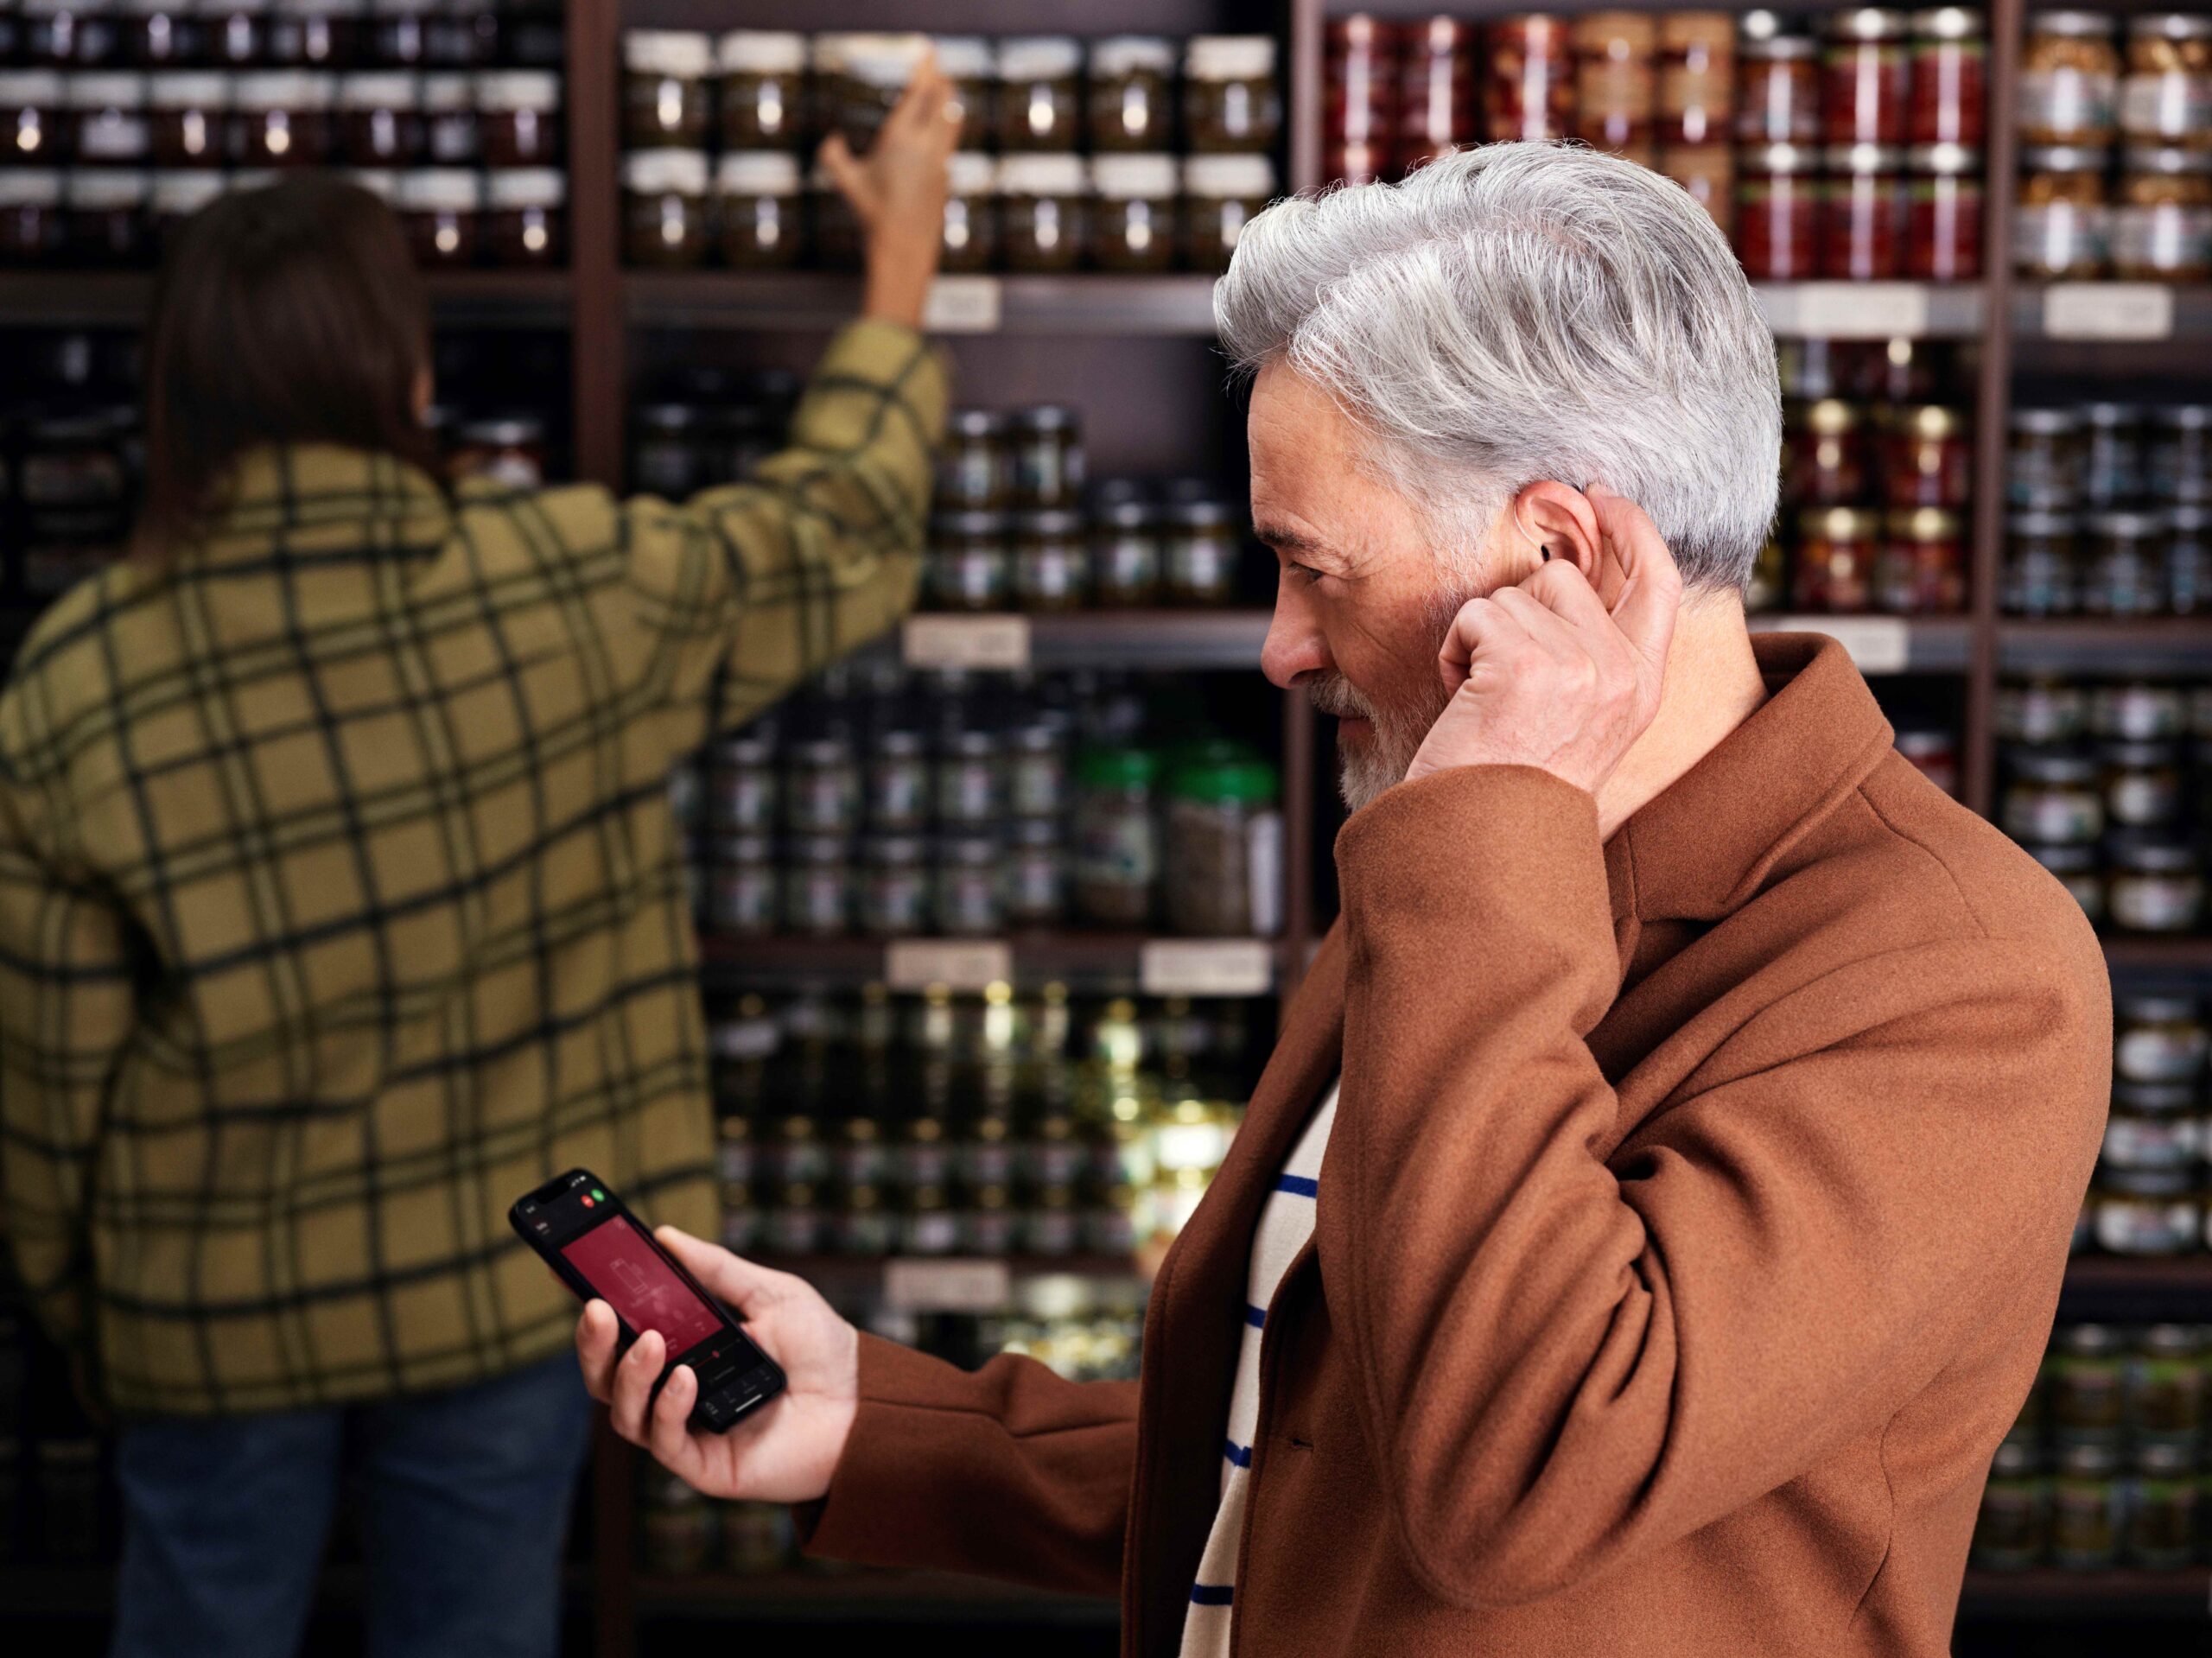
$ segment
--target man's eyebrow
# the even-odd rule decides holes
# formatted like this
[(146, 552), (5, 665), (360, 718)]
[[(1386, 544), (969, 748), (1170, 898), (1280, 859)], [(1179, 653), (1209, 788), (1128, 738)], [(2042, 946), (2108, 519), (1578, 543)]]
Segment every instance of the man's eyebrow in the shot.
[(1282, 550), (1315, 554), (1325, 554), (1331, 551), (1315, 538), (1287, 525), (1261, 522), (1254, 524), (1254, 536), (1264, 544)]

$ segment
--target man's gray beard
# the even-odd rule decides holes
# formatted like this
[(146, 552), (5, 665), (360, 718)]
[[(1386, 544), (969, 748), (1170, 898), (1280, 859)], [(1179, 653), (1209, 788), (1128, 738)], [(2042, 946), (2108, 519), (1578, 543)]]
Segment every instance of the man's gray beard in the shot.
[[(1339, 743), (1339, 792), (1350, 811), (1361, 810), (1404, 778), (1426, 736), (1450, 701), (1440, 677), (1431, 678), (1427, 701), (1419, 708), (1383, 712), (1339, 674), (1332, 673), (1309, 683), (1309, 694), (1317, 710), (1335, 715), (1355, 715), (1369, 720), (1370, 736), (1359, 752)], [(1428, 658), (1432, 671), (1449, 627), (1464, 601), (1464, 597), (1446, 588), (1431, 601), (1427, 616), (1433, 642)]]

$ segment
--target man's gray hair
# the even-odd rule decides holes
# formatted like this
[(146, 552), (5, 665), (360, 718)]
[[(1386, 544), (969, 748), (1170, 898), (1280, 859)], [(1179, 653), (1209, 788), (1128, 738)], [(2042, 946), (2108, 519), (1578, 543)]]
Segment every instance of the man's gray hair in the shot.
[(1369, 435), (1368, 465), (1427, 513), (1447, 562), (1461, 559), (1521, 486), (1542, 480), (1604, 486), (1640, 504), (1670, 546), (1690, 587), (1739, 589), (1748, 579), (1775, 512), (1782, 419), (1773, 342), (1738, 264), (1715, 224), (1680, 186), (1635, 163), (1579, 148), (1511, 142), (1448, 154), (1395, 184), (1362, 184), (1277, 202), (1248, 224), (1214, 300), (1218, 333), (1234, 363), (1247, 372), (1279, 361), (1331, 393)]

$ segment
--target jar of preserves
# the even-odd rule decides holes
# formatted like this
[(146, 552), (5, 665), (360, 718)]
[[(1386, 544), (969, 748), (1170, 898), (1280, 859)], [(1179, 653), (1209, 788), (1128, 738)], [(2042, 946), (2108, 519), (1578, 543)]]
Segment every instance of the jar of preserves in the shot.
[(542, 488), (547, 480), (546, 423), (542, 417), (525, 414), (506, 414), (467, 421), (458, 427), (451, 467), (456, 476), (478, 478), (518, 492)]
[(1324, 33), (1325, 100), (1323, 117), (1324, 175), (1364, 182), (1391, 172), (1398, 126), (1400, 67), (1398, 26), (1364, 12), (1327, 19)]
[(1185, 41), (1184, 62), (1184, 131), (1187, 149), (1198, 154), (1272, 151), (1279, 138), (1281, 117), (1275, 41), (1268, 35), (1198, 35)]
[(2082, 499), (2090, 508), (2124, 507), (2145, 497), (2148, 490), (2144, 440), (2145, 410), (2136, 404), (2100, 402), (2082, 405), (2080, 411), (2084, 423), (2082, 470)]
[(1042, 818), (1019, 820), (1014, 824), (1007, 855), (1006, 904), (1007, 923), (1016, 927), (1048, 927), (1060, 924), (1066, 918), (1070, 874), (1068, 853), (1058, 823)]
[(19, 268), (44, 264), (60, 257), (64, 245), (62, 174), (54, 169), (13, 167), (0, 168), (0, 265)]
[(2080, 685), (2064, 680), (2040, 678), (2000, 684), (1995, 703), (1997, 734), (2005, 741), (2042, 746), (2076, 741), (2088, 730), (2088, 702), (2087, 693)]
[(2082, 610), (2092, 615), (2129, 617), (2158, 614), (2164, 608), (2164, 524), (2155, 513), (2134, 510), (2113, 510), (2091, 514), (2087, 520), (2088, 556), (2082, 571)]
[[(2174, 1572), (2188, 1566), (2196, 1558), (2199, 1497), (2194, 1434), (2190, 1441), (2138, 1440), (2133, 1475), (2126, 1481), (2121, 1502), (2120, 1559), (2139, 1570)], [(2180, 1331), (2180, 1326), (2156, 1326), (2153, 1331)], [(2193, 1366), (2189, 1374), (2192, 1386), (2198, 1379)]]
[(1165, 154), (1116, 154), (1099, 156), (1090, 163), (1095, 195), (1092, 245), (1096, 263), (1103, 269), (1124, 271), (1159, 271), (1172, 269), (1183, 239), (1179, 228), (1178, 169), (1174, 156)]
[(683, 501), (705, 486), (708, 463), (705, 449), (707, 419), (704, 409), (687, 402), (642, 405), (632, 410), (629, 483), (637, 492), (673, 501)]
[(1095, 501), (1090, 518), (1091, 586), (1096, 604), (1108, 608), (1148, 607), (1158, 600), (1161, 558), (1160, 533), (1156, 508), (1140, 496), (1122, 495)]
[(2128, 149), (2120, 197), (2111, 213), (2111, 258), (2114, 274), (2123, 280), (2194, 283), (2212, 279), (2212, 150), (2168, 148), (2147, 149)]
[(1241, 547), (1235, 513), (1227, 502), (1210, 496), (1195, 496), (1170, 502), (1164, 512), (1162, 599), (1167, 605), (1187, 607), (1219, 607), (1233, 603)]
[(2107, 899), (2110, 921), (2114, 927), (2132, 932), (2161, 935), (2185, 934), (2198, 930), (2204, 914), (2205, 884), (2202, 864), (2195, 849), (2186, 842), (2164, 837), (2170, 831), (2115, 834), (2107, 843)]
[(948, 170), (948, 188), (941, 253), (941, 268), (947, 272), (974, 273), (993, 270), (1001, 257), (1001, 235), (996, 202), (997, 164), (993, 156), (964, 149), (950, 156)]
[(1003, 611), (1009, 604), (1012, 580), (1007, 515), (998, 511), (963, 510), (938, 513), (931, 519), (925, 566), (926, 592), (931, 606), (938, 610), (977, 613)]
[(1068, 772), (1063, 727), (1052, 721), (1040, 721), (1022, 726), (1013, 732), (1009, 743), (1007, 783), (1007, 810), (1016, 817), (1056, 817), (1066, 805)]
[(2139, 681), (2125, 681), (2095, 685), (2089, 699), (2089, 731), (2101, 739), (2146, 741), (2178, 740), (2186, 729), (2186, 708), (2182, 693), (2177, 688)]
[(2020, 69), (2018, 126), (2020, 141), (2025, 147), (2109, 145), (2116, 136), (2120, 62), (2113, 37), (2114, 22), (2110, 15), (2080, 10), (2030, 13)]
[(497, 169), (485, 175), (484, 243), (493, 265), (517, 269), (556, 265), (565, 257), (567, 175), (556, 168)]
[[(129, 480), (124, 443), (128, 415), (113, 410), (33, 414), (22, 425), (22, 454), (16, 473), (16, 493), (23, 540), (18, 572), (23, 589), (34, 597), (53, 595), (109, 563), (129, 530)], [(85, 177), (129, 179), (136, 175), (79, 175), (67, 187), (72, 193)]]
[(71, 262), (96, 266), (131, 266), (149, 263), (153, 251), (147, 213), (150, 175), (138, 168), (77, 169), (67, 175), (64, 189), (64, 245)]
[(227, 78), (217, 71), (170, 70), (147, 77), (150, 155), (156, 166), (167, 169), (219, 168), (228, 158), (226, 118), (230, 95)]
[(1908, 152), (1908, 208), (1904, 267), (1905, 276), (1921, 281), (1960, 282), (1978, 280), (1981, 273), (1983, 190), (1980, 153), (1948, 143), (1915, 147)]
[(1016, 154), (1005, 156), (997, 167), (997, 180), (1003, 259), (1007, 269), (1020, 272), (1057, 272), (1075, 270), (1086, 260), (1089, 242), (1087, 219), (1088, 171), (1084, 157), (1071, 154)]
[(2032, 617), (2055, 617), (2075, 614), (2080, 607), (2079, 580), (2075, 555), (2076, 523), (2069, 515), (2045, 512), (2013, 513), (2007, 519), (2002, 607), (2008, 613)]
[(2184, 1087), (2116, 1083), (2100, 1157), (2101, 1166), (2115, 1171), (2194, 1169), (2204, 1148), (2203, 1120), (2194, 1114), (2195, 1089)]
[(806, 55), (805, 36), (794, 32), (735, 29), (721, 34), (715, 44), (715, 61), (720, 78), (718, 130), (725, 151), (748, 151), (788, 147), (799, 137)]
[(2152, 493), (2163, 501), (2190, 505), (2212, 504), (2212, 403), (2168, 405), (2152, 411), (2149, 467)]
[(861, 781), (858, 763), (851, 742), (843, 737), (823, 736), (791, 746), (785, 760), (783, 797), (785, 826), (796, 835), (849, 836), (859, 828)]
[(624, 250), (627, 263), (639, 266), (695, 267), (704, 264), (708, 245), (708, 160), (703, 151), (650, 148), (630, 154), (623, 160)]
[(1399, 91), (1396, 102), (1392, 161), (1398, 168), (1409, 169), (1475, 137), (1478, 99), (1473, 57), (1474, 29), (1471, 24), (1439, 14), (1407, 24), (1400, 33)]
[(1822, 22), (1822, 141), (1830, 147), (1865, 144), (1891, 147), (1906, 143), (1910, 130), (1910, 69), (1907, 48), (1908, 21), (1905, 12), (1860, 6), (1829, 13)]
[(1072, 35), (1039, 35), (1006, 38), (997, 44), (997, 137), (1002, 152), (1032, 151), (1060, 154), (1075, 151), (1086, 128), (1081, 95), (1082, 44)]
[(2008, 503), (2015, 508), (2047, 511), (2071, 510), (2081, 499), (2083, 421), (2076, 410), (2053, 408), (2014, 408), (2010, 416), (2006, 472)]
[(493, 168), (543, 168), (558, 160), (561, 146), (561, 78), (550, 70), (505, 70), (479, 72), (474, 78), (474, 99), (479, 114), (480, 140), (485, 162)]
[(1579, 137), (1593, 147), (1642, 156), (1652, 142), (1656, 93), (1656, 18), (1649, 12), (1605, 10), (1577, 16), (1571, 27), (1575, 59)]
[(979, 151), (988, 149), (997, 129), (997, 66), (992, 41), (980, 36), (937, 36), (932, 42), (939, 71), (951, 86), (950, 110), (957, 114), (961, 129), (957, 144), (963, 149)]
[(2168, 511), (2165, 517), (2169, 537), (2165, 563), (2168, 579), (2167, 608), (2177, 615), (2199, 615), (2212, 607), (2212, 513), (2199, 506), (2177, 506)]
[(481, 157), (478, 115), (474, 106), (472, 78), (465, 73), (444, 72), (420, 76), (417, 82), (425, 138), (425, 153), (429, 164), (439, 167), (474, 166)]
[(346, 70), (369, 60), (371, 45), (364, 0), (276, 0), (269, 19), (265, 37), (265, 60), (273, 66), (329, 70)]
[(335, 92), (339, 153), (349, 165), (358, 168), (401, 168), (417, 164), (425, 156), (427, 142), (417, 78), (404, 72), (381, 70), (346, 74), (339, 78)]
[(1904, 151), (1866, 143), (1832, 147), (1826, 155), (1827, 175), (1821, 183), (1819, 243), (1821, 276), (1834, 280), (1867, 281), (1895, 278), (1903, 270), (1903, 242), (1908, 198), (1903, 179)]
[(142, 168), (152, 159), (151, 137), (146, 106), (149, 76), (135, 72), (103, 72), (68, 76), (65, 89), (73, 131), (70, 150), (79, 163)]
[(1014, 410), (1006, 422), (1007, 453), (1011, 461), (1009, 501), (1015, 506), (1029, 510), (1072, 508), (1081, 500), (1085, 464), (1077, 411), (1062, 404), (1045, 404)]
[(2141, 14), (2129, 20), (2126, 70), (2120, 88), (2119, 125), (2127, 144), (2212, 147), (2212, 16), (2192, 13), (2163, 12)]
[(1740, 143), (1751, 146), (1785, 144), (1809, 147), (1819, 143), (1821, 135), (1820, 48), (1811, 35), (1779, 32), (1743, 34), (1738, 47), (1738, 76), (1733, 132)]
[(2104, 174), (2104, 151), (2080, 147), (2032, 148), (2023, 152), (2013, 238), (2013, 264), (2021, 275), (2046, 281), (2091, 278), (2101, 273), (2110, 255), (2111, 218)]
[(1024, 612), (1063, 612), (1083, 608), (1089, 596), (1089, 560), (1082, 533), (1082, 517), (1073, 510), (1054, 509), (1016, 513), (1013, 525), (1014, 603)]
[(1276, 192), (1276, 177), (1272, 162), (1262, 155), (1193, 155), (1182, 162), (1186, 261), (1192, 270), (1208, 272), (1226, 271), (1244, 226), (1267, 206)]
[(922, 841), (912, 835), (881, 835), (872, 838), (865, 846), (860, 894), (860, 923), (862, 931), (877, 937), (895, 937), (915, 936), (928, 931), (930, 921), (930, 884), (924, 861)]
[(1884, 492), (1891, 507), (1938, 507), (1955, 511), (1963, 510), (1970, 500), (1974, 452), (1966, 434), (1963, 410), (1946, 405), (1925, 404), (1900, 408), (1887, 423), (1882, 439)]
[(1814, 276), (1817, 264), (1820, 184), (1817, 152), (1807, 146), (1785, 142), (1755, 146), (1740, 153), (1734, 245), (1747, 276), (1755, 282), (1803, 281)]
[(2193, 997), (2180, 994), (2139, 993), (2115, 997), (2113, 1075), (2120, 1081), (2133, 1084), (2183, 1085), (2192, 1100), (2195, 1088), (2203, 1081), (2212, 1045), (2199, 1004)]
[(1007, 925), (1002, 854), (996, 836), (987, 833), (944, 836), (938, 845), (931, 917), (938, 931), (955, 936), (981, 936), (1001, 932)]
[(1497, 17), (1486, 29), (1482, 94), (1484, 133), (1493, 140), (1557, 141), (1573, 137), (1576, 128), (1575, 67), (1566, 19), (1551, 14), (1531, 13)]
[(1876, 513), (1852, 507), (1836, 506), (1808, 510), (1800, 518), (1800, 538), (1792, 589), (1793, 607), (1816, 613), (1852, 613), (1872, 608), (1878, 520)]
[(865, 815), (870, 827), (880, 834), (897, 836), (918, 833), (927, 826), (931, 802), (931, 777), (925, 737), (919, 731), (894, 728), (880, 732), (871, 747), (864, 773)]
[(709, 81), (714, 62), (713, 43), (706, 32), (684, 30), (629, 29), (623, 35), (623, 140), (626, 149), (667, 148), (688, 153), (701, 150), (707, 141), (709, 125)]
[(1234, 750), (1206, 755), (1178, 766), (1168, 779), (1164, 844), (1162, 907), (1166, 925), (1174, 932), (1198, 937), (1270, 937), (1280, 929), (1283, 877), (1281, 817), (1276, 808), (1279, 790), (1275, 769), (1265, 761)]
[(790, 932), (813, 937), (843, 936), (851, 926), (855, 880), (847, 841), (836, 835), (819, 835), (799, 837), (790, 843), (781, 876), (781, 912), (784, 926)]
[(1875, 599), (1878, 609), (1892, 614), (1951, 614), (1964, 609), (1966, 550), (1962, 519), (1960, 514), (1938, 508), (1924, 507), (1890, 512), (1887, 517), (1885, 538), (1875, 571)]
[(1997, 1449), (1985, 1487), (1973, 1537), (1971, 1560), (1976, 1568), (1991, 1571), (2022, 1571), (2041, 1564), (2049, 1549), (2050, 1534), (2050, 1490), (2041, 1476), (2034, 1446), (2008, 1439)]
[(779, 912), (779, 873), (772, 857), (770, 839), (759, 834), (727, 837), (715, 842), (708, 886), (707, 924), (717, 932), (734, 937), (764, 937), (776, 931)]
[(236, 156), (245, 167), (316, 166), (324, 163), (334, 152), (335, 138), (333, 118), (336, 77), (321, 71), (283, 70), (241, 73), (234, 78), (232, 88)]
[(1725, 235), (1732, 235), (1736, 190), (1733, 151), (1726, 143), (1663, 148), (1657, 154), (1656, 169), (1681, 187), (1713, 219)]
[(0, 153), (10, 165), (53, 164), (66, 160), (73, 123), (65, 118), (67, 84), (60, 73), (48, 69), (0, 70)]
[(791, 266), (800, 258), (804, 234), (799, 164), (794, 155), (780, 150), (726, 151), (716, 163), (715, 184), (715, 218), (723, 263), (736, 269), (761, 269)]
[(1172, 94), (1175, 67), (1174, 45), (1164, 37), (1124, 34), (1091, 41), (1088, 48), (1088, 89), (1085, 124), (1090, 148), (1095, 154), (1118, 151), (1155, 152), (1167, 149), (1173, 139), (1173, 111)]
[(996, 411), (976, 409), (956, 409), (948, 415), (945, 435), (937, 455), (935, 503), (942, 510), (995, 511), (1010, 505), (1014, 495), (1012, 448), (1007, 416)]
[(2098, 767), (2093, 759), (2069, 752), (2022, 748), (2008, 754), (2010, 778), (2003, 797), (2001, 826), (2014, 841), (2037, 845), (2094, 844), (2104, 829), (2104, 806)]
[(717, 834), (766, 835), (778, 822), (780, 790), (772, 737), (757, 729), (749, 729), (730, 738), (715, 751), (710, 772), (710, 823)]
[(1077, 765), (1077, 795), (1074, 815), (1073, 897), (1079, 918), (1093, 924), (1125, 928), (1142, 928), (1151, 918), (1154, 886), (1160, 873), (1160, 835), (1154, 806), (1159, 765), (1152, 753), (1135, 748), (1095, 748), (1084, 752)]
[(1664, 146), (1726, 146), (1730, 139), (1736, 28), (1733, 14), (1725, 11), (1663, 12), (1659, 18), (1656, 138)]
[(453, 268), (476, 264), (481, 246), (481, 178), (473, 171), (443, 168), (416, 168), (397, 175), (393, 205), (399, 215), (417, 264), (428, 268)]
[(2193, 1170), (2105, 1170), (2101, 1171), (2092, 1197), (2094, 1230), (2098, 1246), (2108, 1253), (2139, 1258), (2167, 1258), (2198, 1248), (2202, 1216)]
[(941, 825), (977, 830), (986, 829), (997, 823), (1003, 814), (1005, 799), (1004, 772), (999, 737), (988, 730), (969, 728), (946, 733), (941, 739), (933, 773), (932, 793), (936, 816)]
[(2078, 1445), (2067, 1446), (2060, 1454), (2058, 1472), (2052, 1487), (2052, 1558), (2056, 1565), (2068, 1571), (2099, 1571), (2110, 1569), (2118, 1559), (2120, 1494), (2114, 1452), (2106, 1445)]
[(1979, 149), (1984, 135), (1986, 81), (1986, 21), (1980, 10), (1959, 7), (1944, 7), (1912, 13), (1908, 54), (1910, 65), (1909, 142), (1915, 145), (1956, 145), (1970, 149)]

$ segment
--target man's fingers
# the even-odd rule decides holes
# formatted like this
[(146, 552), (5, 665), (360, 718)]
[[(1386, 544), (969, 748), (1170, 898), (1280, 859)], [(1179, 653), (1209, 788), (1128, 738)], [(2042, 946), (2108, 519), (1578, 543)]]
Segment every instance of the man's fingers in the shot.
[(665, 1362), (664, 1341), (658, 1332), (649, 1331), (641, 1335), (616, 1367), (609, 1404), (611, 1422), (620, 1437), (641, 1446), (647, 1439), (646, 1419), (653, 1386)]
[(1650, 664), (1664, 669), (1682, 590), (1681, 576), (1669, 549), (1641, 508), (1624, 497), (1594, 485), (1585, 492), (1596, 511), (1606, 558), (1621, 572), (1622, 585), (1609, 604), (1614, 624)]
[(657, 1228), (655, 1236), (709, 1291), (733, 1310), (747, 1317), (779, 1299), (781, 1294), (783, 1276), (745, 1260), (722, 1248), (692, 1236), (672, 1226)]
[(616, 1317), (604, 1300), (594, 1299), (588, 1303), (578, 1324), (577, 1342), (579, 1361), (588, 1394), (602, 1404), (611, 1398), (619, 1332)]

